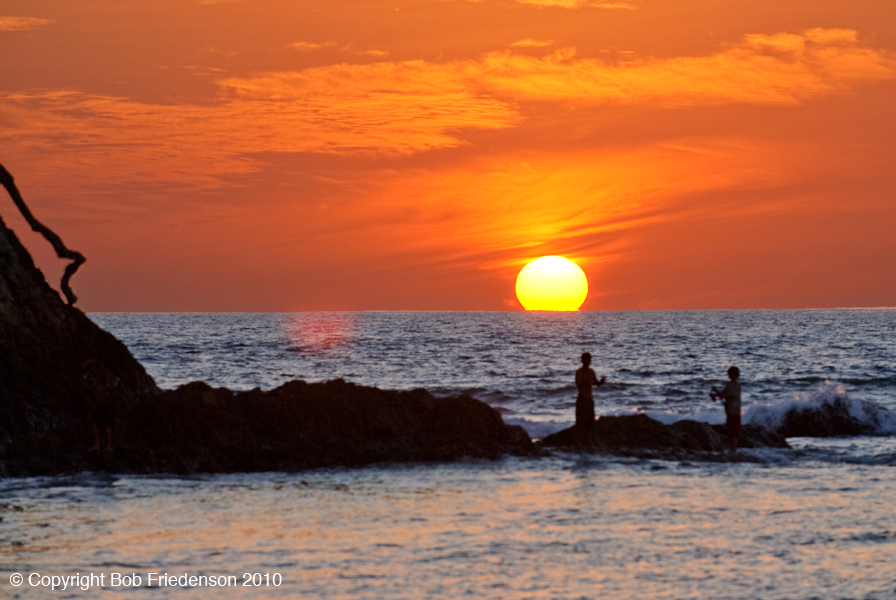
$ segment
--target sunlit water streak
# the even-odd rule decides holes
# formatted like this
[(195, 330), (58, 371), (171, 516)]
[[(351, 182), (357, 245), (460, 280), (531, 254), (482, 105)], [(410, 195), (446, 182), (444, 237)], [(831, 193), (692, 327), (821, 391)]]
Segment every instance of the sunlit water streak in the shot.
[[(2, 530), (4, 578), (12, 571), (49, 573), (100, 572), (198, 574), (282, 573), (283, 585), (260, 589), (155, 589), (152, 597), (175, 598), (250, 597), (341, 598), (892, 598), (896, 591), (896, 534), (891, 501), (896, 493), (896, 469), (838, 464), (762, 465), (738, 463), (700, 464), (613, 460), (599, 457), (566, 455), (536, 460), (505, 459), (499, 462), (316, 471), (299, 474), (252, 474), (179, 479), (89, 476), (4, 481), (1, 488), (5, 501), (25, 510), (6, 512)], [(48, 597), (42, 590), (20, 588), (23, 598)], [(97, 597), (99, 589), (66, 595), (71, 598)]]
[[(8, 583), (11, 574), (95, 572), (201, 574), (281, 573), (282, 585), (259, 588), (157, 588), (148, 593), (161, 598), (618, 598), (896, 598), (896, 436), (885, 435), (830, 439), (791, 439), (794, 450), (744, 451), (749, 462), (653, 461), (559, 452), (540, 458), (458, 463), (179, 478), (94, 475), (0, 480), (0, 596), (31, 598), (145, 597), (147, 589), (52, 592)], [(592, 351), (598, 371), (613, 383), (598, 392), (599, 413), (645, 410), (656, 416), (721, 418), (706, 393), (732, 362), (743, 369), (748, 402), (774, 408), (801, 398), (840, 394), (894, 408), (896, 311), (517, 314), (505, 313), (352, 313), (239, 315), (91, 315), (124, 341), (165, 389), (196, 379), (237, 389), (270, 388), (294, 377), (316, 382), (337, 377), (386, 388), (426, 387), (439, 393), (471, 391), (537, 433), (569, 424), (574, 391), (569, 381), (580, 351)]]

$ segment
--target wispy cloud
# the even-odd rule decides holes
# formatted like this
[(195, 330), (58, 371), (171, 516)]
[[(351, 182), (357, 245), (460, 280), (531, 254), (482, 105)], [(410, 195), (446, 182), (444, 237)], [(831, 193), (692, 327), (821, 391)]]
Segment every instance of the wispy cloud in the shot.
[(674, 106), (739, 102), (761, 104), (795, 104), (812, 97), (847, 90), (863, 82), (893, 78), (896, 73), (896, 59), (892, 54), (858, 45), (854, 31), (813, 29), (802, 34), (750, 35), (742, 42), (710, 56), (663, 59), (636, 59), (622, 63), (611, 63), (591, 58), (576, 59), (574, 49), (562, 49), (545, 57), (521, 56), (508, 51), (488, 54), (475, 68), (475, 77), (483, 86), (517, 99), (523, 98), (572, 101), (595, 104), (608, 103), (649, 103), (661, 106)]
[(544, 7), (558, 7), (572, 9), (577, 9), (587, 7), (610, 9), (638, 10), (638, 8), (634, 3), (622, 1), (616, 2), (604, 2), (592, 0), (515, 0), (519, 3)]
[(589, 5), (597, 8), (609, 9), (628, 10), (638, 10), (639, 8), (636, 4), (628, 2), (596, 2)]
[(325, 48), (334, 47), (338, 44), (334, 42), (329, 42), (319, 43), (303, 41), (299, 41), (287, 45), (287, 48), (302, 51), (311, 51)]
[(247, 156), (264, 152), (365, 153), (408, 154), (463, 144), (457, 134), (460, 130), (506, 128), (520, 119), (508, 103), (476, 95), (460, 76), (458, 65), (438, 66), (418, 61), (399, 63), (348, 64), (247, 78), (233, 78), (220, 81), (222, 99), (213, 105), (167, 105), (143, 103), (124, 98), (69, 92), (0, 94), (0, 118), (8, 125), (0, 130), (0, 146), (15, 148), (18, 158), (43, 165), (49, 177), (92, 164), (102, 168), (103, 180), (158, 181), (160, 174), (185, 184), (216, 185), (218, 175), (251, 172), (259, 167)]
[[(286, 48), (301, 51), (314, 51), (329, 48), (334, 48), (339, 45), (335, 42), (327, 42), (319, 43), (313, 42), (299, 41), (287, 45)], [(354, 51), (355, 55), (370, 56), (378, 58), (382, 58), (389, 55), (388, 51), (376, 49), (362, 50)], [(353, 51), (351, 45), (347, 44), (339, 49), (344, 52)]]
[(529, 38), (520, 39), (508, 45), (512, 47), (527, 48), (532, 48), (549, 47), (555, 44), (552, 40), (537, 40)]
[(52, 19), (48, 19), (29, 17), (0, 16), (0, 31), (20, 31), (32, 29), (56, 22)]
[(525, 120), (527, 101), (560, 102), (569, 105), (633, 104), (651, 107), (667, 107), (741, 103), (764, 104), (797, 104), (822, 95), (844, 93), (865, 82), (894, 78), (896, 62), (891, 54), (860, 45), (854, 31), (814, 29), (800, 34), (751, 35), (711, 56), (608, 62), (593, 58), (577, 58), (573, 50), (562, 49), (540, 58), (507, 51), (488, 54), (478, 60), (441, 63), (413, 61), (331, 65), (309, 69), (219, 80), (220, 97), (213, 104), (150, 104), (119, 97), (67, 92), (38, 92), (0, 95), (0, 144), (10, 151), (51, 168), (55, 160), (61, 173), (73, 163), (103, 165), (108, 180), (113, 172), (128, 180), (157, 180), (160, 172), (179, 181), (212, 186), (220, 174), (251, 172), (259, 167), (250, 157), (259, 153), (409, 154), (464, 144), (462, 131), (511, 128)]

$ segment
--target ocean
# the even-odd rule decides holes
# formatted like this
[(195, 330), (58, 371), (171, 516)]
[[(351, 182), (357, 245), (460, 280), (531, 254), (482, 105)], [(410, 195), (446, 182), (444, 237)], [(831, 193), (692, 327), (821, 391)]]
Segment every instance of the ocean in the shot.
[(15, 598), (149, 597), (176, 598), (684, 598), (896, 598), (896, 310), (814, 310), (810, 311), (659, 311), (555, 313), (276, 313), (92, 314), (90, 318), (122, 340), (163, 389), (198, 380), (237, 390), (273, 388), (289, 380), (324, 381), (337, 378), (388, 389), (426, 388), (437, 395), (469, 393), (497, 408), (507, 422), (524, 426), (535, 439), (571, 425), (574, 419), (574, 374), (581, 352), (592, 352), (594, 370), (608, 382), (594, 393), (598, 415), (645, 413), (666, 423), (686, 418), (718, 423), (725, 420), (721, 406), (708, 397), (710, 386), (723, 384), (730, 364), (742, 369), (744, 421), (773, 426), (794, 406), (818, 406), (837, 398), (874, 429), (875, 435), (841, 438), (789, 438), (793, 449), (742, 450), (740, 460), (649, 460), (555, 450), (542, 457), (414, 465), (383, 464), (364, 468), (183, 477), (88, 474), (61, 477), (13, 478), (0, 480), (0, 590)]

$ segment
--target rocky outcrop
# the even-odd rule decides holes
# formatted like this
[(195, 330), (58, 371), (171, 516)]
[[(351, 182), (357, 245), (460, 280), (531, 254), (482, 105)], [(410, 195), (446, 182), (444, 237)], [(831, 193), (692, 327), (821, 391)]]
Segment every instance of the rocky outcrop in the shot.
[(90, 440), (89, 416), (97, 405), (115, 402), (124, 408), (158, 395), (159, 391), (151, 378), (120, 341), (98, 327), (79, 310), (64, 303), (57, 292), (51, 289), (25, 249), (0, 219), (0, 461), (26, 465), (34, 461), (38, 464), (55, 464), (57, 459)]
[[(236, 393), (197, 382), (163, 393), (121, 342), (95, 325), (80, 310), (68, 305), (50, 288), (14, 234), (0, 220), (0, 470), (0, 475), (33, 475), (96, 469), (120, 472), (219, 472), (298, 469), (330, 465), (359, 465), (382, 461), (446, 461), (466, 457), (495, 458), (505, 453), (528, 454), (535, 450), (524, 429), (505, 425), (498, 412), (470, 396), (436, 398), (425, 391), (398, 392), (358, 386), (339, 380), (319, 385), (294, 381), (268, 392), (256, 391)], [(115, 452), (87, 452), (93, 441), (90, 418), (95, 406), (115, 405)]]
[[(690, 420), (682, 420), (669, 425), (664, 424), (644, 414), (617, 416), (602, 416), (596, 420), (593, 438), (594, 445), (597, 450), (616, 454), (637, 455), (645, 451), (657, 451), (682, 454), (705, 452), (721, 452), (728, 448), (728, 440), (723, 426)], [(740, 448), (789, 448), (785, 438), (758, 426), (744, 425), (739, 442)], [(577, 445), (572, 427), (542, 438), (539, 443), (542, 447), (568, 447)]]
[[(392, 392), (335, 381), (320, 385), (294, 381), (273, 390), (236, 393), (197, 382), (163, 393), (121, 342), (104, 331), (73, 306), (74, 293), (66, 304), (49, 285), (13, 232), (0, 219), (0, 475), (37, 475), (97, 469), (119, 472), (218, 472), (296, 469), (329, 465), (358, 465), (381, 461), (445, 461), (466, 457), (494, 458), (505, 453), (529, 454), (535, 449), (523, 428), (507, 426), (495, 410), (472, 397), (435, 398), (425, 391)], [(94, 441), (90, 417), (98, 407), (114, 414), (114, 452), (87, 451)], [(13, 193), (12, 179), (5, 171), (4, 185)]]
[(469, 396), (436, 398), (424, 389), (404, 392), (383, 390), (336, 380), (324, 383), (292, 381), (265, 393), (260, 390), (236, 393), (223, 388), (213, 388), (204, 383), (191, 383), (140, 405), (130, 416), (131, 427), (123, 448), (117, 451), (112, 470), (160, 472), (215, 472), (293, 470), (333, 465), (356, 466), (379, 462), (402, 462), (451, 461), (466, 457), (497, 459), (504, 454), (529, 455), (536, 451), (527, 433), (521, 427), (507, 426), (493, 408)]

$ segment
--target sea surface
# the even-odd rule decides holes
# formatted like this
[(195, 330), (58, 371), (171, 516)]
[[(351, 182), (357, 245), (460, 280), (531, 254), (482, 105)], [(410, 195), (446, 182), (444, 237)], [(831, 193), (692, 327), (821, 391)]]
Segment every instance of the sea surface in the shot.
[(675, 311), (551, 313), (90, 314), (93, 320), (123, 341), (163, 389), (198, 380), (237, 390), (273, 388), (289, 380), (324, 381), (337, 378), (388, 389), (426, 388), (438, 395), (469, 393), (497, 408), (506, 421), (524, 426), (536, 439), (574, 422), (574, 371), (584, 350), (594, 354), (593, 368), (608, 382), (594, 393), (598, 415), (644, 413), (666, 422), (687, 418), (719, 423), (725, 419), (720, 405), (707, 396), (711, 385), (723, 385), (729, 365), (741, 367), (746, 421), (774, 426), (791, 407), (843, 400), (858, 418), (874, 424), (876, 435), (829, 439), (791, 438), (792, 450), (742, 450), (738, 460), (647, 460), (559, 451), (537, 458), (272, 473), (182, 477), (114, 476), (102, 473), (0, 480), (0, 597), (42, 598), (147, 597), (174, 598), (698, 598), (896, 598), (896, 310), (823, 310), (815, 311)]

